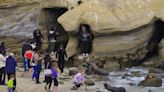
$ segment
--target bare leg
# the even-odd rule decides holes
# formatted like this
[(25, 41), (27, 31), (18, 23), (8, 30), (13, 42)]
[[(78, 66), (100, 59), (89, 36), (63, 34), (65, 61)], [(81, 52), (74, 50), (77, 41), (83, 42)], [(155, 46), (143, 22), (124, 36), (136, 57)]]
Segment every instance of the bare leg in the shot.
[(28, 75), (29, 76), (33, 75), (32, 74), (33, 69), (31, 68), (29, 68)]
[(80, 92), (80, 88), (77, 88), (77, 92)]
[(53, 86), (52, 91), (53, 92), (57, 92), (57, 86)]

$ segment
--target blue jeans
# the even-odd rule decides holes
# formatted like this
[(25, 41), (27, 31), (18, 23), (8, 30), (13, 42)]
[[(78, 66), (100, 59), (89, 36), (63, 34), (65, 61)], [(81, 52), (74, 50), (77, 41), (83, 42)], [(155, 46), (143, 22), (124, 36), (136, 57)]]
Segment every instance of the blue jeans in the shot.
[(32, 80), (37, 77), (37, 67), (35, 66), (33, 66), (33, 71)]
[(37, 64), (36, 69), (36, 83), (39, 83), (40, 74), (42, 66), (41, 64)]
[(13, 89), (9, 88), (11, 89), (8, 89), (8, 92), (13, 92)]
[(28, 67), (27, 58), (26, 60), (23, 56), (23, 61), (24, 71), (28, 71)]

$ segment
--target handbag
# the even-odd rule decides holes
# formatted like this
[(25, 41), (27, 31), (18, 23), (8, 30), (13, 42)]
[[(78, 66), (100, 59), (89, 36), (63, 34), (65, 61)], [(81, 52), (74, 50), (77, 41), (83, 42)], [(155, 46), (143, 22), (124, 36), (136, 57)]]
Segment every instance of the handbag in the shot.
[(47, 76), (51, 76), (52, 74), (52, 73), (51, 69), (44, 69), (44, 75)]

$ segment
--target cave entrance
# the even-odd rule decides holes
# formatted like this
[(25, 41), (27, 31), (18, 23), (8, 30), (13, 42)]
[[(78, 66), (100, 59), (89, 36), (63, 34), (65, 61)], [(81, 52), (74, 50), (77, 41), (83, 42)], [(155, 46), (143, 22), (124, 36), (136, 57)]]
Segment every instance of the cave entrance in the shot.
[(56, 25), (57, 32), (59, 33), (59, 37), (58, 35), (57, 38), (56, 46), (55, 50), (58, 48), (59, 44), (63, 44), (65, 48), (67, 44), (69, 39), (69, 35), (68, 34), (60, 23), (57, 22), (58, 17), (59, 17), (63, 14), (68, 10), (67, 8), (55, 7), (51, 8), (45, 8), (42, 10), (42, 14), (43, 12), (44, 14), (43, 22), (42, 22), (45, 29), (46, 31), (47, 29), (46, 35), (47, 33), (47, 37), (48, 39), (48, 34), (50, 29), (55, 27)]
[(148, 52), (146, 56), (146, 58), (150, 58), (154, 56), (158, 56), (159, 54), (159, 44), (164, 36), (164, 22), (162, 20), (158, 19), (154, 22), (154, 25), (153, 23), (154, 29), (153, 34), (148, 43), (148, 44), (147, 48)]
[(135, 63), (135, 66), (141, 65), (143, 63), (147, 60), (156, 56), (159, 56), (159, 44), (163, 38), (164, 36), (164, 21), (160, 20), (161, 19), (156, 19), (153, 24), (152, 27), (153, 25), (153, 32), (151, 38), (149, 40), (147, 47), (148, 52), (147, 52), (146, 56), (142, 59)]

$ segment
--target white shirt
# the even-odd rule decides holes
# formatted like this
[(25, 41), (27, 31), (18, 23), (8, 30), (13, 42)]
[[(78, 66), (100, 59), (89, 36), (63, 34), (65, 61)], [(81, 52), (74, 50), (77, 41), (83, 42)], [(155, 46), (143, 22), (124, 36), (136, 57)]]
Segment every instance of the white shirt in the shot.
[(1, 53), (0, 55), (0, 68), (5, 67), (6, 63), (6, 59)]

